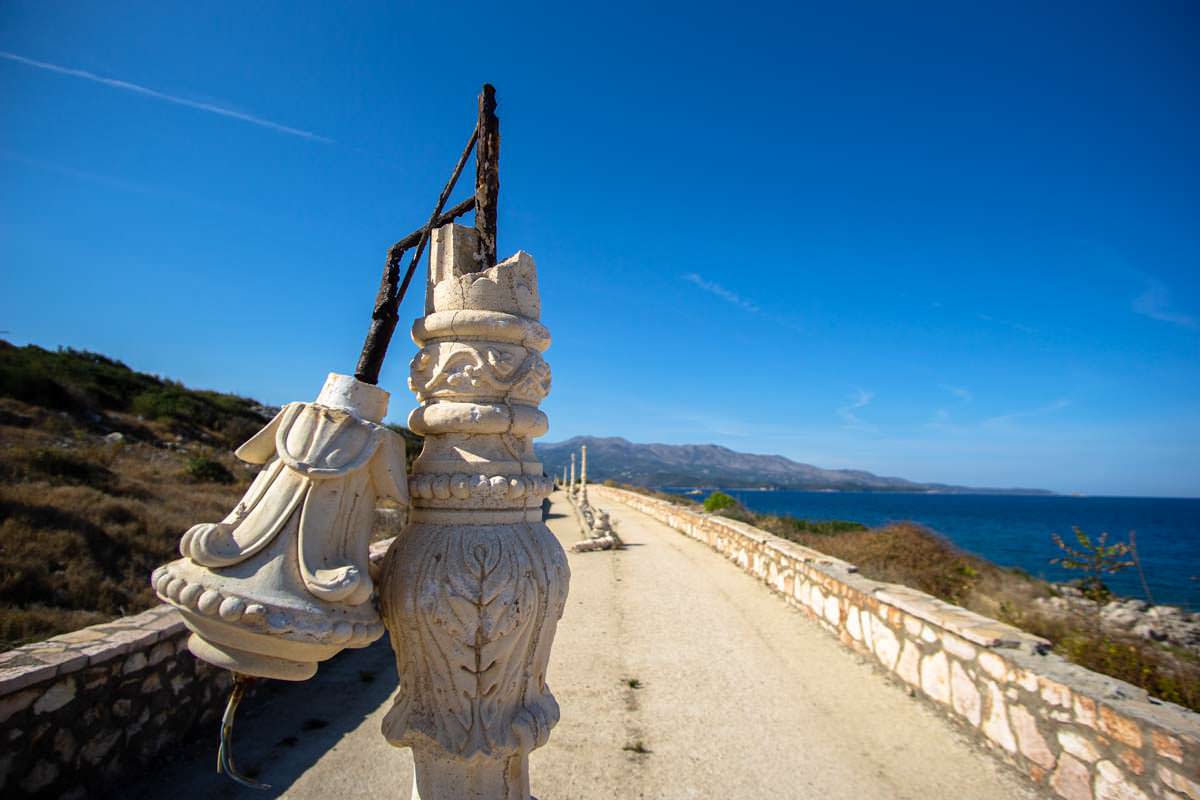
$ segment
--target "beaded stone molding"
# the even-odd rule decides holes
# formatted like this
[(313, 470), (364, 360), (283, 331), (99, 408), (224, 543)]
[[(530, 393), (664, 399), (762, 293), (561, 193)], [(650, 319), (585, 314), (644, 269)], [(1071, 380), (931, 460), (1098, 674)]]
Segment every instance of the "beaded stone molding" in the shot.
[(151, 579), (160, 598), (178, 608), (192, 633), (188, 646), (197, 657), (244, 674), (300, 681), (314, 674), (318, 664), (346, 647), (362, 647), (379, 638), (384, 630), (374, 603), (368, 552), (377, 501), (385, 497), (406, 506), (408, 497), (403, 439), (380, 423), (387, 410), (388, 393), (348, 376), (331, 374), (315, 403), (290, 403), (262, 430), (236, 451), (245, 462), (266, 464), (233, 511), (222, 522), (197, 524), (185, 533), (180, 544), (182, 558), (156, 570)]
[(408, 417), (411, 430), (426, 437), (409, 482), (413, 505), (410, 526), (388, 551), (380, 583), (381, 606), (397, 659), (400, 689), (382, 727), (391, 744), (413, 747), (419, 795), (431, 798), (529, 800), (528, 753), (545, 743), (560, 713), (545, 679), (551, 644), (566, 601), (569, 573), (564, 551), (542, 520), (542, 501), (553, 488), (532, 448), (532, 439), (546, 432), (547, 419), (537, 406), (550, 389), (550, 369), (540, 354), (549, 346), (549, 334), (540, 323), (536, 268), (530, 255), (521, 252), (490, 269), (477, 271), (475, 230), (450, 224), (433, 232), (426, 316), (412, 327), (419, 350), (411, 365), (410, 385), (421, 405)]

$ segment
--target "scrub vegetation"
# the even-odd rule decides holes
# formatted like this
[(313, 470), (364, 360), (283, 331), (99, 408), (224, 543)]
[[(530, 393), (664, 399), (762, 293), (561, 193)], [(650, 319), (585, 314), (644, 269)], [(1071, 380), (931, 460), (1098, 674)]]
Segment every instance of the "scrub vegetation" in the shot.
[[(1074, 663), (1146, 689), (1152, 696), (1200, 711), (1200, 658), (1190, 650), (1137, 636), (1101, 629), (1099, 614), (1058, 610), (1044, 602), (1064, 590), (1015, 568), (1005, 568), (963, 551), (939, 534), (915, 523), (896, 523), (874, 528), (847, 520), (819, 521), (751, 512), (736, 501), (714, 513), (746, 523), (855, 565), (864, 577), (910, 586), (954, 604), (1013, 625), (1052, 642), (1054, 650)], [(1125, 555), (1097, 538), (1095, 546), (1111, 548), (1098, 555), (1100, 566), (1085, 566), (1080, 588), (1088, 595), (1110, 597), (1098, 578)], [(704, 506), (679, 495), (631, 486), (620, 487), (698, 510)], [(1086, 556), (1064, 549), (1068, 556), (1087, 563)], [(1080, 544), (1083, 553), (1091, 552)]]
[[(94, 353), (13, 346), (0, 340), (0, 650), (149, 608), (158, 603), (147, 581), (152, 568), (176, 556), (179, 536), (193, 523), (223, 519), (258, 470), (235, 459), (231, 451), (268, 421), (275, 410), (243, 397), (190, 389)], [(873, 529), (852, 521), (809, 520), (751, 513), (726, 493), (716, 494), (706, 504), (711, 510), (852, 563), (867, 577), (908, 585), (1049, 639), (1060, 653), (1079, 664), (1146, 688), (1153, 695), (1200, 711), (1200, 662), (1194, 653), (1167, 644), (1101, 630), (1098, 615), (1058, 611), (1039, 601), (1060, 592), (1054, 585), (963, 552), (932, 531), (908, 522)], [(687, 497), (637, 487), (623, 487), (686, 507), (701, 508)], [(399, 426), (392, 427), (405, 438), (410, 463), (420, 450), (421, 439)], [(397, 520), (381, 514), (379, 536), (394, 535)]]
[[(176, 557), (179, 537), (192, 523), (221, 520), (236, 503), (259, 468), (237, 461), (231, 451), (262, 427), (276, 411), (244, 397), (185, 388), (180, 384), (133, 370), (112, 358), (81, 351), (17, 347), (0, 340), (0, 649), (6, 649), (149, 608), (158, 603), (148, 583), (151, 569)], [(412, 458), (421, 440), (402, 429)]]

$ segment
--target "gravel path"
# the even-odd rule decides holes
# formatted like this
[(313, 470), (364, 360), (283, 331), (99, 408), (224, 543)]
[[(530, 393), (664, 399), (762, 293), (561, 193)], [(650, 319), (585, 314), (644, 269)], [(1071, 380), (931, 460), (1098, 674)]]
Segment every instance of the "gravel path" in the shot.
[[(1036, 798), (1017, 776), (967, 740), (952, 724), (912, 699), (812, 623), (706, 547), (623, 505), (607, 506), (629, 548), (623, 551), (569, 554), (573, 580), (566, 612), (559, 628), (548, 677), (563, 713), (548, 745), (531, 756), (532, 790), (539, 800), (653, 799), (772, 800), (908, 800)], [(396, 676), (386, 642), (323, 665), (315, 680), (252, 698), (237, 729), (239, 761), (277, 788), (270, 792), (247, 792), (212, 774), (212, 749), (206, 741), (119, 795), (124, 799), (181, 795), (220, 798), (408, 798), (412, 765), (410, 754), (389, 747), (378, 732)], [(562, 493), (553, 496), (549, 526), (568, 548), (579, 536)]]

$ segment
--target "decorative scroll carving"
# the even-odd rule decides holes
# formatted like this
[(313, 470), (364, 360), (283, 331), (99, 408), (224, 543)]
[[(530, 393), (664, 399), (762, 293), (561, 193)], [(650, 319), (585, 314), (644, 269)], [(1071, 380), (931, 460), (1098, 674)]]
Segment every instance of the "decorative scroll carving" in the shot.
[(410, 416), (410, 426), (426, 438), (410, 479), (414, 521), (389, 549), (380, 581), (380, 604), (396, 654), (401, 687), (382, 727), (391, 744), (414, 747), (417, 785), (424, 800), (528, 800), (528, 753), (545, 742), (558, 718), (558, 707), (545, 681), (554, 630), (565, 605), (569, 573), (564, 551), (542, 521), (541, 502), (553, 487), (532, 450), (532, 437), (545, 432), (545, 416), (536, 408), (550, 388), (550, 371), (541, 355), (550, 338), (537, 319), (536, 269), (530, 256), (522, 253), (484, 272), (474, 273), (475, 232), (451, 224), (433, 232), (427, 316), (413, 326), (413, 337), (420, 349), (411, 365), (410, 386), (422, 404)]
[(409, 387), (421, 401), (431, 398), (460, 397), (505, 396), (513, 400), (536, 405), (548, 395), (551, 380), (549, 367), (539, 353), (521, 346), (477, 345), (473, 343), (439, 342), (424, 346), (412, 360)]
[[(299, 513), (299, 566), (306, 589), (321, 599), (359, 604), (369, 599), (372, 587), (367, 573), (365, 544), (346, 532), (370, 527), (374, 497), (403, 497), (405, 493), (394, 477), (403, 475), (403, 445), (396, 434), (382, 426), (356, 418), (346, 411), (311, 403), (293, 403), (284, 407), (270, 424), (237, 452), (251, 464), (258, 459), (258, 440), (270, 437), (277, 457), (257, 477), (238, 505), (223, 522), (196, 524), (182, 536), (180, 554), (203, 566), (217, 568), (238, 564), (265, 548), (294, 514)], [(373, 471), (368, 468), (378, 455), (383, 464)]]
[(193, 634), (188, 645), (198, 657), (245, 674), (301, 680), (315, 672), (316, 664), (346, 647), (363, 647), (384, 633), (371, 599), (375, 587), (369, 573), (368, 548), (376, 501), (385, 497), (407, 505), (408, 491), (402, 438), (378, 423), (386, 411), (387, 392), (346, 376), (330, 375), (317, 403), (290, 403), (264, 428), (236, 451), (244, 461), (265, 465), (234, 510), (221, 522), (196, 524), (184, 534), (179, 545), (183, 558), (156, 570), (151, 579), (158, 596), (179, 609)]

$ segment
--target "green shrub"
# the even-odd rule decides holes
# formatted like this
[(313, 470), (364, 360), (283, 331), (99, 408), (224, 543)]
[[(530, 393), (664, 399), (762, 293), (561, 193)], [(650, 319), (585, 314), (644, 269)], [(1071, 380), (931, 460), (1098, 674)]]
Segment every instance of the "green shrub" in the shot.
[(263, 425), (262, 407), (250, 399), (216, 392), (190, 389), (177, 382), (132, 370), (121, 362), (93, 353), (68, 349), (49, 351), (32, 345), (16, 347), (0, 339), (0, 396), (53, 411), (65, 411), (90, 426), (110, 412), (137, 414), (149, 420), (173, 422), (191, 429), (206, 428), (216, 432), (230, 444), (238, 444)]
[(5, 460), (0, 461), (0, 480), (15, 482), (20, 481), (44, 481), (56, 485), (88, 485), (100, 488), (111, 486), (114, 476), (104, 463), (100, 463), (93, 452), (85, 450), (78, 451), (55, 447), (27, 449), (18, 447), (7, 451)]
[(202, 399), (169, 387), (146, 391), (134, 397), (130, 404), (130, 412), (152, 420), (175, 420), (203, 425), (209, 425), (216, 421), (217, 415)]
[(800, 532), (822, 535), (834, 535), (842, 533), (862, 531), (868, 530), (867, 526), (857, 522), (842, 520), (813, 520), (803, 519), (787, 516), (779, 517), (788, 525)]
[(197, 456), (188, 459), (185, 468), (186, 473), (194, 480), (205, 482), (228, 484), (236, 481), (234, 476), (222, 463), (203, 456)]
[(1108, 533), (1103, 531), (1095, 541), (1076, 525), (1072, 530), (1078, 546), (1067, 545), (1057, 533), (1051, 533), (1052, 540), (1065, 555), (1050, 561), (1067, 569), (1083, 571), (1085, 576), (1075, 581), (1086, 597), (1103, 606), (1111, 597), (1111, 592), (1103, 580), (1104, 575), (1115, 574), (1126, 568), (1135, 566), (1135, 560), (1125, 558), (1131, 554), (1130, 544), (1119, 542), (1112, 545), (1107, 545)]
[(1179, 649), (1172, 653), (1166, 649), (1130, 636), (1110, 635), (1084, 629), (1077, 629), (1056, 643), (1056, 650), (1073, 662), (1087, 668), (1128, 682), (1147, 690), (1152, 696), (1196, 710), (1200, 708), (1200, 664), (1193, 653)]
[(736, 499), (726, 493), (716, 490), (706, 498), (703, 505), (706, 512), (712, 513), (724, 509), (735, 508), (740, 505)]

